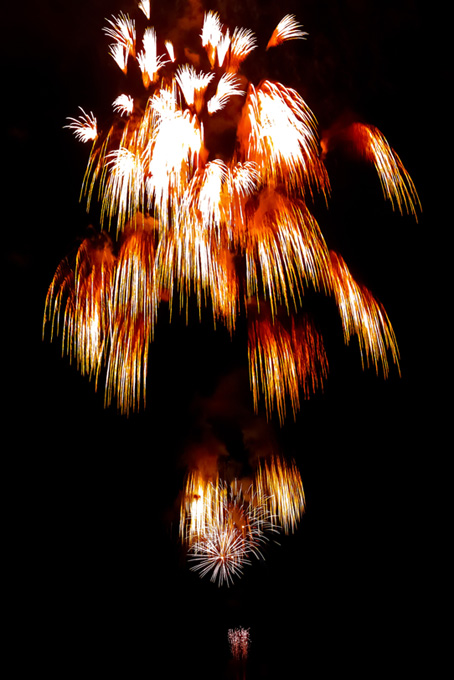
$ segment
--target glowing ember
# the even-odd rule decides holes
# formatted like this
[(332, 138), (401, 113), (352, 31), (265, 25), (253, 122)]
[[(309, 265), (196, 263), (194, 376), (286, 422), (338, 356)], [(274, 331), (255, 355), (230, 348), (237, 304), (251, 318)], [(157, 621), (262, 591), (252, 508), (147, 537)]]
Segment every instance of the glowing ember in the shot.
[[(341, 257), (329, 251), (318, 226), (305, 199), (321, 192), (327, 202), (331, 188), (322, 158), (315, 117), (297, 91), (266, 79), (254, 86), (239, 72), (242, 63), (256, 46), (255, 34), (244, 28), (226, 29), (217, 13), (207, 11), (201, 29), (201, 49), (208, 57), (206, 73), (194, 63), (181, 63), (171, 42), (160, 39), (151, 25), (137, 38), (135, 22), (124, 13), (110, 19), (104, 33), (113, 41), (108, 49), (121, 70), (142, 80), (143, 96), (122, 94), (114, 101), (115, 121), (101, 136), (93, 113), (70, 119), (69, 127), (81, 142), (93, 142), (83, 186), (89, 208), (94, 195), (100, 196), (102, 226), (116, 229), (118, 244), (103, 236), (99, 241), (87, 239), (81, 246), (75, 263), (63, 260), (48, 291), (44, 320), (52, 323), (52, 335), (62, 331), (63, 349), (97, 385), (101, 366), (106, 365), (106, 405), (115, 400), (120, 411), (127, 414), (144, 403), (149, 350), (161, 301), (187, 310), (190, 297), (195, 295), (200, 313), (205, 304), (212, 306), (214, 323), (221, 322), (233, 333), (240, 315), (249, 320), (249, 367), (255, 409), (264, 395), (268, 417), (274, 409), (283, 423), (288, 398), (295, 414), (300, 407), (300, 395), (322, 388), (328, 365), (321, 337), (304, 313), (304, 291), (309, 287), (320, 293), (333, 296), (340, 313), (347, 344), (352, 334), (358, 335), (363, 365), (381, 365), (385, 378), (389, 373), (388, 352), (397, 366), (399, 355), (394, 333), (384, 310), (370, 292), (356, 284)], [(381, 133), (371, 126), (353, 125), (350, 134), (366, 159), (376, 167), (386, 198), (401, 211), (417, 216), (420, 201), (408, 173)], [(292, 14), (280, 21), (267, 46), (307, 37)], [(218, 148), (216, 140), (230, 135), (234, 124), (234, 141), (228, 149)], [(149, 2), (140, 2), (140, 8), (149, 19)], [(137, 68), (127, 69), (133, 59)]]

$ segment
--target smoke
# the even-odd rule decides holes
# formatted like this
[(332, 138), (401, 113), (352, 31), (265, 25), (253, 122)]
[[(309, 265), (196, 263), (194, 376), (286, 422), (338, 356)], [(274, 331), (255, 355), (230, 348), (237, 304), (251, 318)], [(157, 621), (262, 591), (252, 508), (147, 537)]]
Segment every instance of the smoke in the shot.
[(171, 39), (176, 41), (176, 43), (193, 46), (198, 45), (198, 37), (203, 23), (204, 9), (200, 0), (188, 0), (184, 5), (183, 11), (176, 20), (171, 32)]
[(276, 453), (278, 446), (272, 425), (263, 417), (253, 412), (247, 370), (243, 368), (237, 368), (222, 376), (212, 394), (208, 396), (196, 395), (192, 405), (192, 413), (194, 426), (190, 434), (190, 442), (183, 453), (182, 462), (189, 470), (197, 469), (207, 478), (213, 478), (219, 474), (226, 479), (246, 479), (256, 468), (260, 459)]

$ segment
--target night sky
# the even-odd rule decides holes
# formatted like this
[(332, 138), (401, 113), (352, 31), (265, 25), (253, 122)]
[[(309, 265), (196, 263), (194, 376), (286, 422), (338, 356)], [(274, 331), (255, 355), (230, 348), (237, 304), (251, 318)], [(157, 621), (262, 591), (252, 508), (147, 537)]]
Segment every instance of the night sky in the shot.
[[(204, 7), (219, 11), (224, 24), (254, 29), (260, 44), (243, 68), (255, 83), (265, 76), (296, 88), (314, 112), (324, 132), (340, 121), (356, 120), (376, 125), (396, 150), (415, 183), (424, 209), (419, 221), (396, 214), (383, 199), (377, 175), (337, 151), (326, 159), (333, 190), (329, 209), (318, 203), (313, 208), (329, 246), (341, 253), (354, 274), (385, 305), (400, 345), (402, 378), (393, 365), (387, 382), (370, 370), (363, 372), (357, 343), (344, 347), (340, 321), (331, 303), (313, 300), (325, 337), (331, 371), (323, 393), (304, 403), (294, 422), (290, 414), (283, 428), (253, 413), (247, 375), (247, 349), (244, 327), (231, 340), (224, 328), (214, 332), (209, 317), (186, 326), (184, 319), (162, 320), (152, 347), (146, 409), (127, 418), (103, 406), (103, 396), (60, 353), (60, 342), (41, 341), (42, 317), (47, 289), (59, 261), (80, 242), (95, 219), (78, 200), (89, 149), (63, 127), (80, 106), (102, 119), (123, 87), (122, 75), (108, 54), (109, 39), (102, 33), (108, 17), (121, 11), (136, 15), (132, 1), (24, 2), (4, 14), (3, 81), (7, 160), (3, 207), (5, 253), (4, 314), (6, 397), (5, 477), (10, 645), (17, 677), (28, 677), (31, 668), (51, 678), (98, 677), (235, 678), (227, 643), (227, 629), (238, 626), (250, 628), (251, 643), (247, 678), (328, 677), (340, 671), (361, 678), (393, 670), (402, 676), (424, 654), (420, 634), (427, 625), (426, 556), (434, 541), (428, 517), (427, 496), (434, 481), (433, 462), (437, 457), (434, 370), (441, 363), (448, 341), (433, 339), (442, 303), (437, 292), (444, 238), (433, 248), (430, 235), (448, 231), (442, 203), (434, 197), (442, 170), (440, 158), (449, 133), (433, 102), (443, 111), (449, 69), (436, 38), (426, 39), (426, 19), (416, 0), (382, 4), (374, 1), (217, 1)], [(178, 501), (188, 464), (201, 453), (242, 477), (250, 473), (252, 459), (270, 447), (299, 464), (308, 507), (296, 533), (266, 547), (266, 561), (253, 563), (234, 587), (220, 588), (190, 572), (178, 541)], [(279, 19), (293, 12), (310, 36), (265, 53), (265, 45)], [(158, 32), (171, 32), (186, 3), (172, 0), (160, 4), (151, 15)]]

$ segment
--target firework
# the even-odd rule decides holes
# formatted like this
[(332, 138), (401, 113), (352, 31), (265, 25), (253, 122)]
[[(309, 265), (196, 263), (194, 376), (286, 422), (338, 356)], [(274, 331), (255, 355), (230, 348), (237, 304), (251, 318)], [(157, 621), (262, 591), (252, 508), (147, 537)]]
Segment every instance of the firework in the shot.
[[(101, 135), (93, 113), (70, 119), (68, 126), (81, 142), (93, 142), (82, 189), (89, 210), (94, 197), (99, 196), (102, 229), (116, 231), (117, 242), (104, 240), (102, 247), (85, 240), (75, 263), (67, 259), (58, 268), (48, 293), (44, 321), (52, 324), (52, 336), (63, 331), (63, 351), (76, 359), (82, 372), (98, 381), (103, 364), (106, 368), (106, 405), (115, 401), (120, 411), (127, 414), (145, 402), (149, 347), (154, 335), (159, 303), (168, 303), (171, 318), (175, 305), (189, 317), (189, 300), (195, 296), (200, 316), (204, 307), (211, 306), (214, 324), (223, 323), (233, 335), (241, 315), (249, 326), (249, 369), (254, 406), (257, 410), (263, 395), (268, 417), (275, 410), (283, 423), (288, 400), (295, 415), (300, 406), (300, 397), (322, 388), (328, 366), (322, 339), (304, 309), (304, 293), (308, 288), (336, 299), (347, 344), (353, 334), (358, 336), (363, 367), (381, 365), (385, 378), (389, 374), (388, 355), (398, 367), (398, 348), (392, 327), (384, 310), (368, 290), (356, 284), (340, 255), (330, 252), (306, 200), (319, 193), (328, 201), (331, 187), (322, 156), (316, 118), (297, 91), (266, 79), (254, 86), (241, 72), (242, 63), (256, 47), (256, 38), (250, 29), (224, 27), (217, 12), (206, 12), (201, 28), (200, 47), (208, 59), (206, 72), (198, 67), (199, 61), (179, 62), (172, 42), (161, 40), (151, 25), (138, 36), (135, 23), (126, 13), (109, 19), (104, 32), (111, 42), (108, 51), (128, 78), (138, 76), (143, 95), (134, 82), (134, 97), (123, 93), (114, 102), (114, 121)], [(386, 199), (400, 210), (416, 216), (420, 206), (416, 190), (399, 157), (375, 127), (357, 124), (348, 131), (365, 158), (376, 167)], [(280, 21), (267, 46), (307, 37), (292, 14)], [(149, 20), (149, 2), (140, 2), (140, 9)], [(233, 128), (235, 133), (231, 147), (224, 146)]]
[(114, 39), (115, 42), (110, 45), (110, 53), (114, 60), (123, 72), (126, 74), (129, 54), (135, 58), (136, 42), (136, 36), (135, 23), (127, 15), (120, 13), (119, 17), (112, 17), (112, 20), (108, 20), (109, 26), (104, 29), (105, 34)]
[(201, 577), (210, 575), (210, 580), (220, 586), (233, 583), (234, 579), (242, 576), (244, 567), (252, 563), (251, 557), (263, 558), (262, 547), (267, 540), (266, 532), (277, 532), (277, 524), (271, 515), (265, 501), (257, 496), (251, 486), (245, 493), (237, 479), (231, 485), (217, 478), (213, 480), (206, 480), (197, 472), (193, 472), (188, 477), (180, 512), (180, 537), (189, 547), (189, 560), (192, 565), (191, 570), (199, 573)]
[(228, 631), (228, 639), (232, 655), (237, 660), (246, 659), (250, 643), (250, 629), (240, 628), (230, 629)]
[(143, 84), (145, 88), (149, 87), (151, 83), (157, 81), (159, 70), (169, 61), (163, 56), (157, 54), (156, 32), (153, 27), (148, 27), (145, 31), (143, 38), (143, 50), (138, 55), (137, 60), (142, 74)]
[(93, 113), (91, 112), (87, 114), (81, 107), (79, 107), (82, 113), (79, 119), (69, 118), (70, 124), (64, 127), (72, 129), (79, 140), (83, 142), (92, 141), (96, 140), (98, 135), (97, 126), (97, 121)]
[(393, 209), (396, 204), (401, 215), (405, 212), (410, 213), (417, 219), (418, 211), (422, 208), (413, 182), (396, 152), (392, 149), (383, 135), (377, 128), (369, 125), (354, 124), (353, 129), (353, 134), (360, 142), (360, 147), (363, 151), (367, 159), (373, 163), (379, 176), (385, 198), (391, 202)]
[(44, 316), (44, 323), (51, 320), (52, 332), (58, 332), (63, 325), (62, 350), (69, 355), (70, 359), (75, 358), (78, 367), (82, 373), (94, 378), (96, 387), (100, 369), (104, 360), (109, 342), (110, 312), (110, 304), (113, 288), (114, 257), (111, 238), (105, 233), (85, 239), (79, 247), (74, 269), (66, 258), (60, 263), (48, 292)]
[(257, 411), (261, 392), (264, 396), (267, 415), (269, 416), (275, 407), (281, 424), (285, 421), (287, 396), (289, 396), (294, 416), (301, 406), (299, 397), (301, 390), (307, 396), (318, 388), (323, 386), (323, 379), (327, 376), (328, 364), (322, 340), (311, 320), (307, 317), (300, 318), (297, 325), (292, 318), (290, 332), (277, 319), (273, 320), (259, 318), (249, 323), (249, 358), (250, 380), (255, 408)]
[(121, 114), (119, 115), (129, 115), (133, 112), (134, 106), (134, 101), (132, 97), (126, 94), (122, 94), (117, 97), (113, 103), (113, 109)]
[(394, 362), (399, 370), (399, 352), (394, 332), (383, 306), (375, 300), (369, 290), (355, 282), (343, 259), (335, 253), (331, 251), (332, 275), (335, 283), (333, 287), (335, 297), (341, 316), (345, 341), (347, 345), (353, 333), (358, 337), (363, 367), (371, 362), (374, 364), (377, 374), (380, 363), (385, 377), (389, 374), (388, 354), (387, 350), (390, 350)]
[(243, 573), (243, 567), (252, 563), (248, 557), (249, 551), (248, 542), (244, 535), (236, 528), (229, 524), (222, 526), (215, 525), (198, 541), (191, 546), (190, 562), (192, 563), (191, 570), (197, 572), (203, 577), (209, 574), (211, 582), (217, 582), (219, 586), (233, 583), (235, 577), (241, 577)]
[(269, 41), (266, 49), (279, 45), (286, 41), (294, 39), (304, 39), (308, 34), (302, 30), (294, 15), (286, 15), (279, 23), (276, 27)]
[(257, 470), (254, 484), (257, 491), (257, 497), (263, 499), (269, 508), (271, 517), (276, 517), (281, 528), (287, 533), (294, 531), (305, 510), (305, 496), (301, 476), (295, 462), (288, 463), (279, 457), (273, 456), (269, 462), (265, 461)]
[(139, 9), (141, 9), (149, 21), (151, 11), (150, 4), (150, 0), (140, 0), (138, 4)]

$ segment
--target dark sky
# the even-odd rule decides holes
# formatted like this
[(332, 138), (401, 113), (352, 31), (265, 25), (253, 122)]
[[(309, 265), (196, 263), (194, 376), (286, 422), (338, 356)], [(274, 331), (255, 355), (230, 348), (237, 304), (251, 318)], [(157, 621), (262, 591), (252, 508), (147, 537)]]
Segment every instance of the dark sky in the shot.
[[(78, 199), (88, 151), (63, 126), (79, 105), (101, 117), (117, 93), (118, 75), (102, 30), (109, 15), (132, 10), (133, 2), (47, 2), (28, 2), (6, 12), (3, 61), (7, 166), (4, 204), (6, 356), (8, 444), (4, 453), (12, 604), (9, 625), (18, 677), (29, 664), (52, 679), (91, 675), (133, 677), (158, 677), (233, 678), (227, 645), (227, 628), (240, 625), (251, 628), (250, 678), (321, 677), (341, 671), (361, 677), (393, 667), (401, 675), (419, 652), (415, 639), (423, 614), (421, 554), (432, 544), (421, 484), (431, 485), (430, 452), (436, 445), (431, 410), (433, 329), (439, 298), (433, 291), (438, 277), (429, 239), (444, 217), (440, 201), (434, 201), (435, 177), (442, 173), (441, 150), (449, 134), (432, 100), (442, 109), (449, 69), (433, 39), (426, 39), (426, 18), (417, 1), (389, 3), (352, 1), (213, 2), (206, 9), (218, 9), (224, 22), (253, 29), (260, 45), (244, 69), (253, 80), (268, 76), (300, 90), (325, 130), (344, 116), (377, 125), (398, 152), (417, 187), (425, 211), (418, 222), (395, 214), (381, 196), (378, 178), (338, 156), (327, 160), (333, 188), (331, 207), (317, 215), (328, 244), (341, 253), (361, 281), (384, 303), (395, 329), (402, 356), (402, 378), (393, 369), (388, 381), (362, 370), (357, 346), (343, 347), (339, 321), (329, 319), (330, 307), (320, 306), (328, 327), (331, 372), (324, 394), (304, 403), (300, 415), (280, 428), (271, 423), (269, 432), (284, 455), (295, 458), (301, 470), (308, 507), (297, 533), (268, 548), (266, 562), (254, 564), (236, 586), (223, 590), (189, 572), (177, 542), (175, 509), (191, 449), (204, 436), (207, 417), (217, 442), (228, 450), (230, 465), (247, 471), (246, 426), (261, 429), (263, 419), (254, 417), (249, 393), (243, 390), (245, 347), (241, 333), (232, 341), (206, 324), (164, 323), (153, 346), (146, 410), (127, 419), (103, 407), (103, 396), (60, 355), (59, 344), (40, 341), (45, 293), (58, 263), (84, 233), (91, 219)], [(264, 46), (275, 25), (285, 13), (295, 13), (310, 37), (265, 54)], [(172, 0), (155, 8), (157, 30), (171, 30), (185, 3)], [(441, 340), (438, 355), (447, 349)]]

